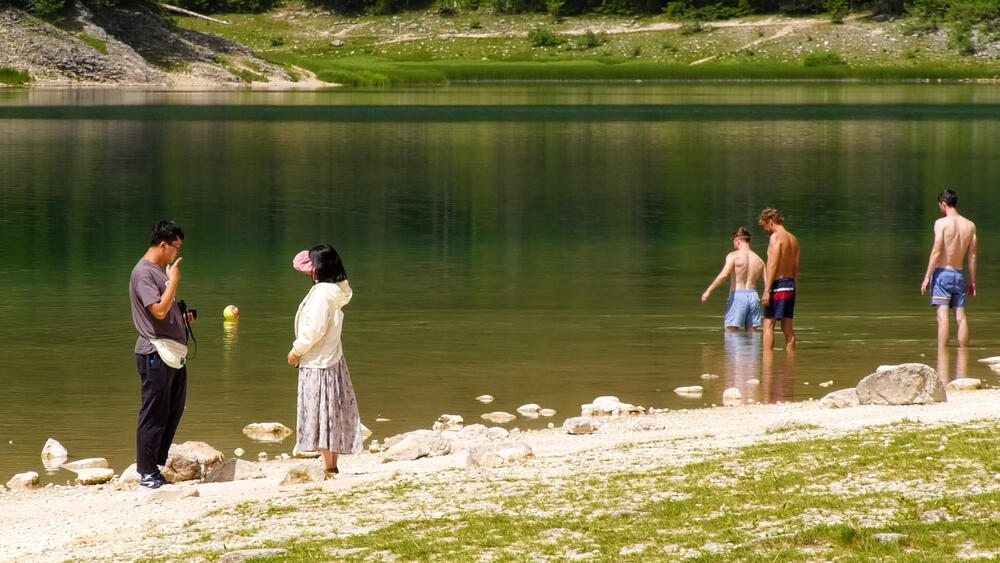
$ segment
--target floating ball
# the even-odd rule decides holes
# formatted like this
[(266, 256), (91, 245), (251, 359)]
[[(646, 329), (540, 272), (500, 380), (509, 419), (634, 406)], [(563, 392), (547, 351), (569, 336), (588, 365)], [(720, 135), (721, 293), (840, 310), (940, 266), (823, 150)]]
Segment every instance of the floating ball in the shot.
[(240, 315), (239, 309), (234, 305), (229, 305), (224, 308), (223, 315), (224, 319), (229, 321), (233, 321), (238, 319)]

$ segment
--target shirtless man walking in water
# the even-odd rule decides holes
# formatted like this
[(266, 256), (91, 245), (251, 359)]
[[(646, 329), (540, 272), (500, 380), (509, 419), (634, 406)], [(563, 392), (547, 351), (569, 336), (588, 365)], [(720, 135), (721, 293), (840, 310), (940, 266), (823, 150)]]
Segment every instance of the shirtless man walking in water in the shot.
[(799, 272), (799, 244), (797, 238), (785, 229), (783, 216), (777, 209), (769, 208), (760, 213), (759, 222), (764, 231), (770, 234), (762, 302), (764, 307), (763, 338), (763, 347), (766, 352), (774, 349), (774, 328), (777, 320), (781, 320), (781, 329), (785, 337), (786, 351), (794, 351), (796, 342), (793, 322), (797, 283)]
[(732, 275), (731, 288), (725, 314), (725, 332), (737, 332), (742, 329), (752, 332), (761, 327), (761, 316), (760, 299), (756, 290), (756, 284), (763, 273), (764, 262), (750, 247), (751, 233), (741, 226), (732, 236), (734, 250), (727, 255), (724, 266), (716, 278), (701, 296), (702, 303), (706, 303), (712, 291)]
[[(936, 221), (934, 227), (934, 241), (927, 270), (921, 286), (921, 294), (926, 296), (929, 286), (932, 292), (931, 305), (936, 307), (939, 349), (946, 347), (949, 340), (949, 309), (954, 309), (958, 332), (958, 343), (961, 348), (968, 348), (969, 332), (965, 312), (966, 295), (976, 297), (977, 245), (976, 227), (973, 222), (960, 215), (956, 207), (958, 199), (957, 193), (950, 189), (945, 189), (938, 197), (939, 209), (944, 216)], [(968, 285), (963, 274), (963, 266), (968, 255)]]

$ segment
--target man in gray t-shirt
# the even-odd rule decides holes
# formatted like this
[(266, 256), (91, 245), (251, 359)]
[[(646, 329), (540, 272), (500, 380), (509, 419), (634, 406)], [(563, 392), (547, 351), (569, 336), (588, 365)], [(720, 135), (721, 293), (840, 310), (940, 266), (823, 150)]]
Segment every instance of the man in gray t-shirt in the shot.
[(140, 487), (153, 490), (167, 483), (157, 467), (166, 464), (169, 448), (178, 427), (185, 406), (187, 383), (186, 364), (176, 369), (164, 362), (152, 340), (167, 340), (183, 345), (187, 343), (186, 323), (194, 320), (189, 312), (186, 320), (175, 300), (181, 276), (179, 265), (182, 259), (178, 257), (184, 236), (179, 226), (170, 221), (160, 221), (152, 230), (149, 248), (133, 269), (130, 281), (130, 298), (133, 321), (139, 335), (135, 347), (137, 366), (141, 381), (141, 406), (137, 428), (137, 472), (141, 475)]

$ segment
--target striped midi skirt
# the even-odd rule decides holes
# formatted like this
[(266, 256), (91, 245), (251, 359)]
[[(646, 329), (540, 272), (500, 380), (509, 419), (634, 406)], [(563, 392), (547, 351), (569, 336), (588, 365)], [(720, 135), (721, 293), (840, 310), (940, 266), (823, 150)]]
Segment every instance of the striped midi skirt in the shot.
[(328, 368), (300, 368), (298, 386), (297, 451), (314, 451), (325, 449), (338, 454), (357, 454), (363, 451), (359, 411), (346, 360), (343, 356), (337, 364)]

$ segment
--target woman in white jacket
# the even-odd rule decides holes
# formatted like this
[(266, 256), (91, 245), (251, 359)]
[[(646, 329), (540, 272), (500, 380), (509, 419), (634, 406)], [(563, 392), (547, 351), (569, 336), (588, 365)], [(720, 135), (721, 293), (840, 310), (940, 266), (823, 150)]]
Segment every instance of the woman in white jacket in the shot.
[(334, 248), (328, 245), (319, 245), (308, 251), (308, 262), (304, 258), (305, 250), (293, 262), (297, 270), (311, 274), (315, 283), (299, 306), (295, 318), (295, 340), (288, 355), (288, 364), (299, 369), (298, 392), (297, 438), (296, 447), (298, 451), (319, 451), (323, 457), (325, 469), (332, 473), (338, 473), (337, 459), (340, 454), (356, 454), (362, 451), (361, 423), (356, 399), (341, 342), (344, 315), (342, 309), (351, 300), (352, 294), (341, 259)]

